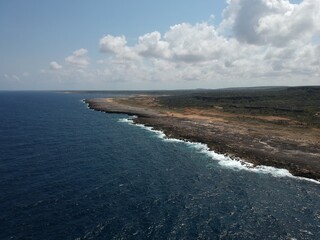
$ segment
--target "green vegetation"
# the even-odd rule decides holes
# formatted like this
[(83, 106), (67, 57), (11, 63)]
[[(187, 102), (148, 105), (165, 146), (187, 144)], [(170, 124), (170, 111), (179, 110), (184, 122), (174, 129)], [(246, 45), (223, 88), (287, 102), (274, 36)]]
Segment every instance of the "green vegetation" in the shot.
[(238, 88), (230, 89), (210, 90), (184, 91), (171, 92), (169, 96), (157, 97), (160, 104), (166, 107), (175, 109), (192, 107), (208, 109), (209, 108), (221, 108), (227, 112), (242, 114), (278, 116), (288, 117), (310, 126), (320, 127), (320, 86), (307, 86), (303, 87), (272, 87), (250, 88)]

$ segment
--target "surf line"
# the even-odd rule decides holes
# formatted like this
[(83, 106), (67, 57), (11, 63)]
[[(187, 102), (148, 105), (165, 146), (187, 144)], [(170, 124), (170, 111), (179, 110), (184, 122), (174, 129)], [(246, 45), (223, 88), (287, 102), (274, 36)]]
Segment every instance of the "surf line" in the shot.
[(128, 124), (134, 126), (139, 127), (155, 134), (157, 137), (166, 142), (176, 142), (186, 144), (197, 149), (199, 153), (206, 154), (212, 159), (218, 162), (219, 165), (225, 168), (230, 169), (237, 171), (243, 170), (263, 174), (268, 174), (274, 177), (282, 178), (287, 177), (292, 178), (298, 180), (306, 181), (318, 184), (320, 184), (320, 182), (316, 180), (303, 177), (293, 176), (287, 169), (277, 168), (269, 166), (261, 165), (254, 166), (254, 164), (247, 162), (240, 158), (233, 158), (227, 155), (218, 153), (212, 150), (210, 150), (207, 144), (192, 142), (186, 140), (182, 140), (174, 138), (170, 138), (166, 136), (164, 132), (159, 130), (156, 130), (152, 127), (134, 123), (134, 119), (138, 116), (130, 116), (126, 118), (120, 118), (117, 122)]

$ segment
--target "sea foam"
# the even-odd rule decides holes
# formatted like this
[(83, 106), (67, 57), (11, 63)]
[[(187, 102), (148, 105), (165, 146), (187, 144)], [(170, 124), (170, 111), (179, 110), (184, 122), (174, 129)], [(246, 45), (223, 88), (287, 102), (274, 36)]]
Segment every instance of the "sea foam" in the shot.
[(118, 122), (127, 123), (131, 125), (136, 126), (151, 132), (161, 139), (166, 142), (176, 142), (185, 144), (198, 150), (199, 153), (205, 154), (212, 158), (213, 160), (217, 161), (220, 166), (237, 171), (242, 170), (248, 171), (261, 174), (268, 174), (274, 176), (272, 177), (277, 177), (282, 178), (287, 177), (307, 181), (318, 184), (320, 184), (320, 182), (316, 180), (311, 179), (302, 177), (297, 177), (293, 175), (286, 169), (277, 168), (269, 166), (261, 165), (255, 165), (244, 160), (240, 158), (234, 158), (224, 154), (217, 153), (214, 151), (209, 149), (208, 145), (203, 143), (195, 142), (191, 142), (186, 140), (182, 140), (173, 138), (168, 138), (162, 131), (156, 130), (152, 127), (141, 124), (135, 124), (133, 119), (138, 117), (136, 116), (130, 116), (132, 117), (119, 119)]
[(94, 111), (94, 109), (92, 109), (89, 107), (89, 103), (86, 102), (85, 99), (81, 99), (80, 101), (84, 103), (85, 103), (85, 104), (88, 110), (89, 109)]

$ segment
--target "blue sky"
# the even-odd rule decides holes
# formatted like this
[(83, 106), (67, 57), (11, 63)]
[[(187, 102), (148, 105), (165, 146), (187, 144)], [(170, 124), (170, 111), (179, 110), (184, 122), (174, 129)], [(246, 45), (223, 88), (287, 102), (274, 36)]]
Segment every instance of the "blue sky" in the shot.
[[(123, 0), (97, 0), (93, 1), (83, 0), (63, 1), (31, 0), (25, 1), (8, 0), (0, 2), (0, 27), (2, 36), (0, 40), (2, 71), (4, 71), (3, 67), (14, 72), (18, 69), (32, 69), (32, 64), (40, 65), (48, 62), (52, 59), (63, 59), (66, 54), (83, 47), (90, 50), (95, 57), (99, 54), (98, 41), (101, 37), (107, 34), (118, 35), (125, 35), (129, 43), (134, 44), (140, 35), (156, 30), (164, 33), (172, 25), (183, 22), (195, 23), (208, 20), (211, 14), (216, 14), (219, 18), (225, 5), (225, 1), (201, 0), (201, 4), (194, 0), (161, 1), (139, 0), (135, 1)], [(48, 65), (43, 64), (43, 68)]]
[[(319, 27), (317, 21), (319, 17), (317, 1), (302, 1), (272, 0), (232, 0), (228, 2), (215, 0), (196, 0), (158, 1), (143, 0), (131, 1), (127, 0), (91, 1), (84, 0), (64, 1), (29, 0), (27, 1), (5, 0), (0, 2), (0, 89), (130, 89), (189, 88), (206, 87), (210, 88), (265, 85), (284, 85), (318, 84), (316, 80), (319, 72), (313, 58), (308, 65), (300, 66), (299, 59), (288, 59), (301, 53), (300, 61), (308, 53), (312, 59), (312, 51), (318, 52)], [(289, 52), (301, 45), (311, 45), (303, 52)], [(243, 55), (234, 55), (229, 49), (239, 50)], [(275, 26), (284, 26), (284, 31), (279, 32)], [(273, 52), (279, 51), (279, 55), (271, 56)], [(260, 61), (257, 67), (251, 65)], [(287, 53), (283, 60), (279, 57)], [(307, 26), (298, 28), (302, 23)], [(288, 77), (294, 80), (288, 82)], [(283, 45), (284, 40), (289, 43)]]

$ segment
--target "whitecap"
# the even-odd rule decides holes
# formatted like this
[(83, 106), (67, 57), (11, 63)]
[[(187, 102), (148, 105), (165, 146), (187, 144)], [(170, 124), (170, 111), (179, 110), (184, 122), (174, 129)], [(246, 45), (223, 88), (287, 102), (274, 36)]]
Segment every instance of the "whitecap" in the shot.
[[(126, 118), (124, 118), (118, 119), (118, 122), (123, 123), (127, 123), (131, 125), (135, 124), (133, 123), (135, 122), (133, 120), (138, 117), (134, 115)], [(136, 123), (135, 126), (137, 125)]]
[(118, 122), (123, 123), (133, 124), (133, 120), (132, 119), (122, 118), (123, 119), (119, 119)]
[(185, 143), (185, 141), (178, 139), (173, 138), (169, 138), (165, 137), (164, 139), (163, 137), (163, 141), (168, 142), (174, 142), (181, 143)]
[(89, 103), (86, 102), (85, 99), (82, 99), (80, 100), (83, 104), (84, 102), (88, 110), (89, 109), (94, 111), (94, 109), (92, 109), (89, 107)]

